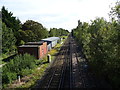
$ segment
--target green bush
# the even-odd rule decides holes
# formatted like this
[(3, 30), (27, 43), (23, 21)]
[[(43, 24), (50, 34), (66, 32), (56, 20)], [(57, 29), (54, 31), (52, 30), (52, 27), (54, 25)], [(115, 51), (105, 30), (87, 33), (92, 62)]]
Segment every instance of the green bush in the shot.
[(24, 45), (26, 43), (22, 40), (20, 40), (20, 45)]
[(85, 55), (89, 62), (89, 64), (91, 67), (91, 68), (96, 74), (97, 75), (104, 77), (115, 87), (120, 87), (120, 55), (118, 54), (120, 51), (120, 29), (120, 25), (117, 21), (113, 20), (112, 22), (108, 22), (103, 18), (97, 18), (90, 23), (92, 24), (89, 24), (85, 22), (84, 23), (80, 22), (76, 29), (75, 28), (72, 32), (74, 36), (81, 46), (82, 46), (84, 55)]
[(31, 74), (32, 70), (28, 69), (22, 69), (20, 73), (18, 74), (21, 76), (25, 76), (29, 74)]
[(17, 79), (17, 74), (15, 73), (9, 72), (5, 72), (7, 73), (3, 73), (3, 77), (2, 78), (3, 84), (6, 83), (11, 83), (13, 79), (14, 80)]
[(3, 67), (3, 71), (2, 78), (3, 76), (2, 80), (3, 84), (11, 83), (13, 79), (14, 80), (18, 78), (17, 77), (18, 75), (23, 76), (24, 76), (31, 73), (31, 69), (35, 68), (36, 67), (35, 62), (35, 57), (32, 56), (28, 54), (23, 54), (25, 55), (18, 55), (15, 57), (13, 58), (15, 59), (9, 60), (11, 61), (4, 66)]

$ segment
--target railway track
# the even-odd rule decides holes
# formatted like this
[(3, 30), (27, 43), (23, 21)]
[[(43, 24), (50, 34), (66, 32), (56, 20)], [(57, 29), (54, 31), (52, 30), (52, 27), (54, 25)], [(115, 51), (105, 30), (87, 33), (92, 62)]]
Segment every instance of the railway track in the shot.
[[(67, 76), (68, 77), (67, 75), (66, 77), (66, 73), (69, 73), (69, 63), (68, 65), (69, 61), (69, 47), (68, 42), (69, 44), (69, 37), (65, 42), (64, 44), (61, 48), (58, 55), (55, 60), (53, 64), (53, 66), (51, 66), (51, 67), (47, 72), (45, 76), (44, 75), (43, 80), (41, 80), (40, 84), (34, 88), (47, 88), (45, 89), (56, 88), (61, 89), (61, 87), (65, 87), (65, 86), (69, 87), (68, 82), (69, 84)], [(63, 86), (63, 81), (65, 82)], [(64, 78), (65, 77), (67, 78)]]
[(73, 39), (71, 40), (72, 44), (71, 43), (72, 47), (71, 45), (73, 51), (71, 51), (72, 55), (72, 66), (73, 64), (72, 70), (73, 76), (74, 80), (73, 78), (74, 82), (74, 88), (87, 88), (88, 84), (86, 74), (85, 72), (87, 68), (88, 67), (84, 68), (86, 64), (87, 67), (86, 61), (80, 58), (80, 56), (78, 52), (77, 51), (79, 50), (74, 40)]
[[(55, 70), (50, 80), (47, 88), (56, 88), (60, 89), (62, 84), (61, 81), (65, 80), (63, 78), (64, 71), (66, 68), (65, 67), (67, 62), (65, 61), (67, 61), (67, 57), (66, 57), (68, 53), (68, 47), (65, 45), (67, 44), (65, 44), (61, 51), (62, 51), (63, 58), (59, 60), (63, 61), (62, 62), (61, 66), (59, 66), (59, 68)], [(59, 64), (59, 63), (58, 62), (58, 64)]]
[(89, 66), (88, 68), (88, 62), (83, 55), (82, 51), (81, 53), (82, 49), (81, 51), (79, 46), (78, 48), (78, 46), (75, 41), (76, 40), (71, 39), (72, 47), (71, 45), (72, 49), (72, 52), (71, 50), (72, 56), (72, 65), (73, 77), (74, 83), (73, 81), (74, 85), (73, 85), (74, 87), (72, 88), (111, 88), (111, 86), (104, 80), (105, 79), (101, 80), (95, 77), (93, 73), (88, 70)]
[(71, 52), (72, 54), (72, 60), (73, 58), (72, 62), (73, 60), (72, 66), (73, 64), (73, 70), (74, 84), (74, 88), (96, 88), (101, 86), (99, 85), (98, 82), (97, 83), (93, 77), (92, 73), (89, 73), (88, 70), (88, 64), (85, 58), (82, 57), (82, 52), (79, 51), (81, 51), (79, 47), (77, 45), (75, 41), (75, 40), (72, 39), (71, 41), (72, 43), (72, 47), (73, 51)]
[[(59, 86), (61, 90), (62, 88), (72, 88), (72, 60), (70, 56), (72, 56), (70, 55), (71, 53), (70, 53), (70, 45), (69, 45), (70, 44), (70, 40), (69, 41), (67, 44), (68, 46), (67, 47), (69, 48), (67, 49), (67, 53), (65, 54), (65, 60), (64, 60), (63, 68), (62, 68), (61, 81), (60, 81), (60, 86)], [(69, 38), (70, 39), (70, 38)]]
[(55, 88), (59, 90), (63, 89), (64, 88), (70, 89), (77, 88), (93, 88), (100, 87), (99, 82), (97, 81), (93, 78), (91, 73), (88, 73), (88, 69), (87, 62), (83, 56), (82, 58), (82, 53), (78, 50), (80, 50), (75, 41), (70, 35), (63, 45), (60, 50), (57, 57), (56, 58), (53, 63), (51, 67), (47, 70), (45, 75), (44, 76), (41, 80), (40, 83), (34, 88), (44, 88), (48, 89)]

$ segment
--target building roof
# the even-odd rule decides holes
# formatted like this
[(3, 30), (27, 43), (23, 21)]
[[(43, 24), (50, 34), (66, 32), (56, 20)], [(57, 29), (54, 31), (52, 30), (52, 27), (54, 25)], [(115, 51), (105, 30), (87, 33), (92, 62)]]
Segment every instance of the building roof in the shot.
[(22, 46), (18, 46), (21, 47), (39, 47), (41, 45), (20, 45)]
[(41, 45), (45, 42), (44, 41), (41, 41), (37, 42), (28, 42), (24, 45)]
[(48, 37), (50, 38), (41, 39), (44, 41), (53, 41), (61, 39), (58, 37)]

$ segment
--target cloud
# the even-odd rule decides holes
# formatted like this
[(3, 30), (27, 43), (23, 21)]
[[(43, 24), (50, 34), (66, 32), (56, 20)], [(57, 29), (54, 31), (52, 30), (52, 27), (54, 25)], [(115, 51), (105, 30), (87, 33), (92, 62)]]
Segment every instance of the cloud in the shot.
[(77, 25), (77, 20), (85, 21), (89, 22), (90, 20), (95, 18), (96, 17), (105, 17), (108, 21), (108, 14), (110, 10), (109, 5), (111, 5), (111, 3), (114, 3), (118, 0), (1, 0), (0, 6), (4, 5), (4, 6), (8, 8), (9, 11), (13, 12), (13, 14), (19, 18), (22, 22), (22, 23), (29, 19), (36, 20), (34, 21), (39, 21), (41, 23), (46, 27), (48, 28), (53, 27), (55, 27), (69, 29), (69, 30), (76, 27)]

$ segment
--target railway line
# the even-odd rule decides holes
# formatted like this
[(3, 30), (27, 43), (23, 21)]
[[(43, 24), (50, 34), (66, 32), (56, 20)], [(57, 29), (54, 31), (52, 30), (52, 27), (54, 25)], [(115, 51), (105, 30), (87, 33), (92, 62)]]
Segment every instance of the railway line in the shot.
[(51, 66), (46, 72), (46, 73), (40, 81), (34, 88), (47, 88), (45, 89), (57, 88), (59, 90), (63, 89), (61, 88), (66, 88), (70, 89), (75, 88), (86, 88), (101, 87), (101, 85), (95, 80), (97, 79), (94, 79), (91, 73), (88, 73), (87, 68), (88, 68), (86, 60), (82, 57), (82, 53), (78, 50), (80, 50), (75, 41), (71, 36), (69, 36), (61, 48), (57, 56), (56, 57), (56, 58)]
[(48, 88), (46, 89), (53, 88), (62, 88), (60, 87), (64, 85), (61, 85), (64, 83), (62, 82), (64, 79), (63, 75), (67, 75), (65, 73), (66, 70), (64, 70), (68, 68), (66, 67), (67, 65), (68, 60), (69, 56), (68, 57), (69, 53), (69, 45), (67, 45), (69, 40), (67, 39), (64, 44), (61, 48), (58, 54), (58, 55), (52, 65), (48, 71), (45, 72), (47, 72), (45, 76), (42, 78), (44, 80), (41, 80), (40, 84), (37, 84), (39, 85), (34, 88)]

